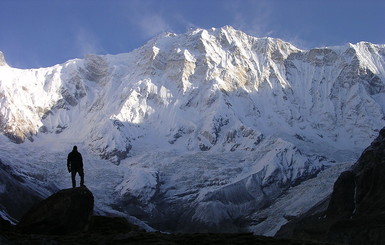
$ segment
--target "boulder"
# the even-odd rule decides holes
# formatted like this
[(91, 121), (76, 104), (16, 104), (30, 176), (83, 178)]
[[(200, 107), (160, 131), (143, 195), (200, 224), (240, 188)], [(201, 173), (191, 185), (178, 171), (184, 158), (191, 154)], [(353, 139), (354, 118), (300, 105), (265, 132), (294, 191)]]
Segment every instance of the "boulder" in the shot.
[(30, 209), (21, 219), (17, 226), (17, 227), (22, 233), (39, 234), (46, 234), (59, 235), (83, 232), (87, 230), (90, 224), (93, 214), (94, 200), (93, 193), (85, 187), (74, 188), (62, 190), (42, 201)]

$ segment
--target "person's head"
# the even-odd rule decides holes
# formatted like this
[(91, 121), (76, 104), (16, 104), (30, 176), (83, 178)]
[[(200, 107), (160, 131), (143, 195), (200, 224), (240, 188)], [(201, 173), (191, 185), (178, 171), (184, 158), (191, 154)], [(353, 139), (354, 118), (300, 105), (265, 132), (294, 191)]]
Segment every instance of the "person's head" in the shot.
[(73, 151), (75, 151), (76, 153), (77, 149), (77, 146), (75, 146), (77, 145), (73, 146)]

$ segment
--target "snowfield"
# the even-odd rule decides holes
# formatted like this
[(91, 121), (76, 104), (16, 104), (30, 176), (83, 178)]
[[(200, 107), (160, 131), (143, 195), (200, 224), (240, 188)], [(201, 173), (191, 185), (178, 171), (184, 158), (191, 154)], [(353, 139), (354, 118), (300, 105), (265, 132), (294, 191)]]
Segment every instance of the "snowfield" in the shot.
[[(328, 195), (338, 174), (353, 163), (385, 124), (385, 45), (377, 45), (364, 42), (342, 46), (301, 50), (282, 40), (270, 38), (256, 38), (227, 26), (219, 29), (197, 29), (184, 34), (166, 33), (156, 37), (143, 46), (127, 54), (111, 55), (90, 55), (48, 68), (22, 70), (9, 67), (0, 54), (0, 159), (5, 166), (38, 196), (45, 197), (58, 190), (70, 187), (70, 178), (66, 166), (66, 158), (73, 145), (77, 145), (85, 160), (85, 182), (95, 196), (95, 211), (101, 214), (122, 215), (150, 230), (193, 232), (216, 231), (251, 231), (257, 234), (272, 235), (287, 221), (285, 217), (299, 215)], [(0, 195), (13, 195), (6, 190), (8, 183), (0, 182)], [(0, 205), (1, 217), (8, 217), (8, 206)]]

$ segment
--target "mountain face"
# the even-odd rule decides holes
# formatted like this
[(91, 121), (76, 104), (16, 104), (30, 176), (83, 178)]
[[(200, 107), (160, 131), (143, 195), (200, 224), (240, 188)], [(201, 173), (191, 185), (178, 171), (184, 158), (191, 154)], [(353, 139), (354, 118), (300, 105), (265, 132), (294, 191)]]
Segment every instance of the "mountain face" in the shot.
[[(86, 185), (95, 193), (95, 205), (100, 213), (121, 213), (144, 221), (157, 229), (172, 231), (240, 231), (252, 229), (257, 234), (269, 234), (280, 227), (253, 228), (265, 223), (267, 219), (249, 220), (259, 211), (273, 206), (275, 201), (285, 199), (286, 191), (306, 183), (321, 171), (332, 168), (342, 171), (339, 163), (354, 162), (362, 150), (371, 142), (385, 122), (385, 45), (376, 45), (364, 42), (337, 47), (301, 50), (279, 39), (253, 37), (227, 26), (222, 28), (206, 30), (199, 29), (180, 35), (168, 33), (156, 37), (143, 46), (127, 54), (111, 55), (91, 55), (48, 68), (22, 70), (9, 67), (0, 56), (0, 122), (1, 140), (0, 159), (28, 182), (46, 191), (51, 192), (69, 185), (69, 176), (64, 176), (66, 156), (76, 143), (85, 158)], [(331, 191), (333, 180), (324, 186), (324, 192)], [(321, 200), (313, 197), (309, 207)], [(295, 212), (305, 212), (297, 206)]]

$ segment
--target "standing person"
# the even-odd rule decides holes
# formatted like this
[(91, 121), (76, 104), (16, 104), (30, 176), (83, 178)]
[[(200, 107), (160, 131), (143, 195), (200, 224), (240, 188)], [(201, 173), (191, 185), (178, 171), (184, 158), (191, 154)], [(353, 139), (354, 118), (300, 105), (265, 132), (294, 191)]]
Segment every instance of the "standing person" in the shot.
[(78, 173), (81, 179), (80, 182), (80, 186), (84, 186), (84, 176), (83, 163), (82, 156), (77, 150), (77, 146), (74, 146), (72, 152), (71, 151), (68, 155), (67, 162), (68, 171), (71, 172), (72, 185), (74, 189), (76, 186), (76, 182), (75, 178), (77, 172)]

